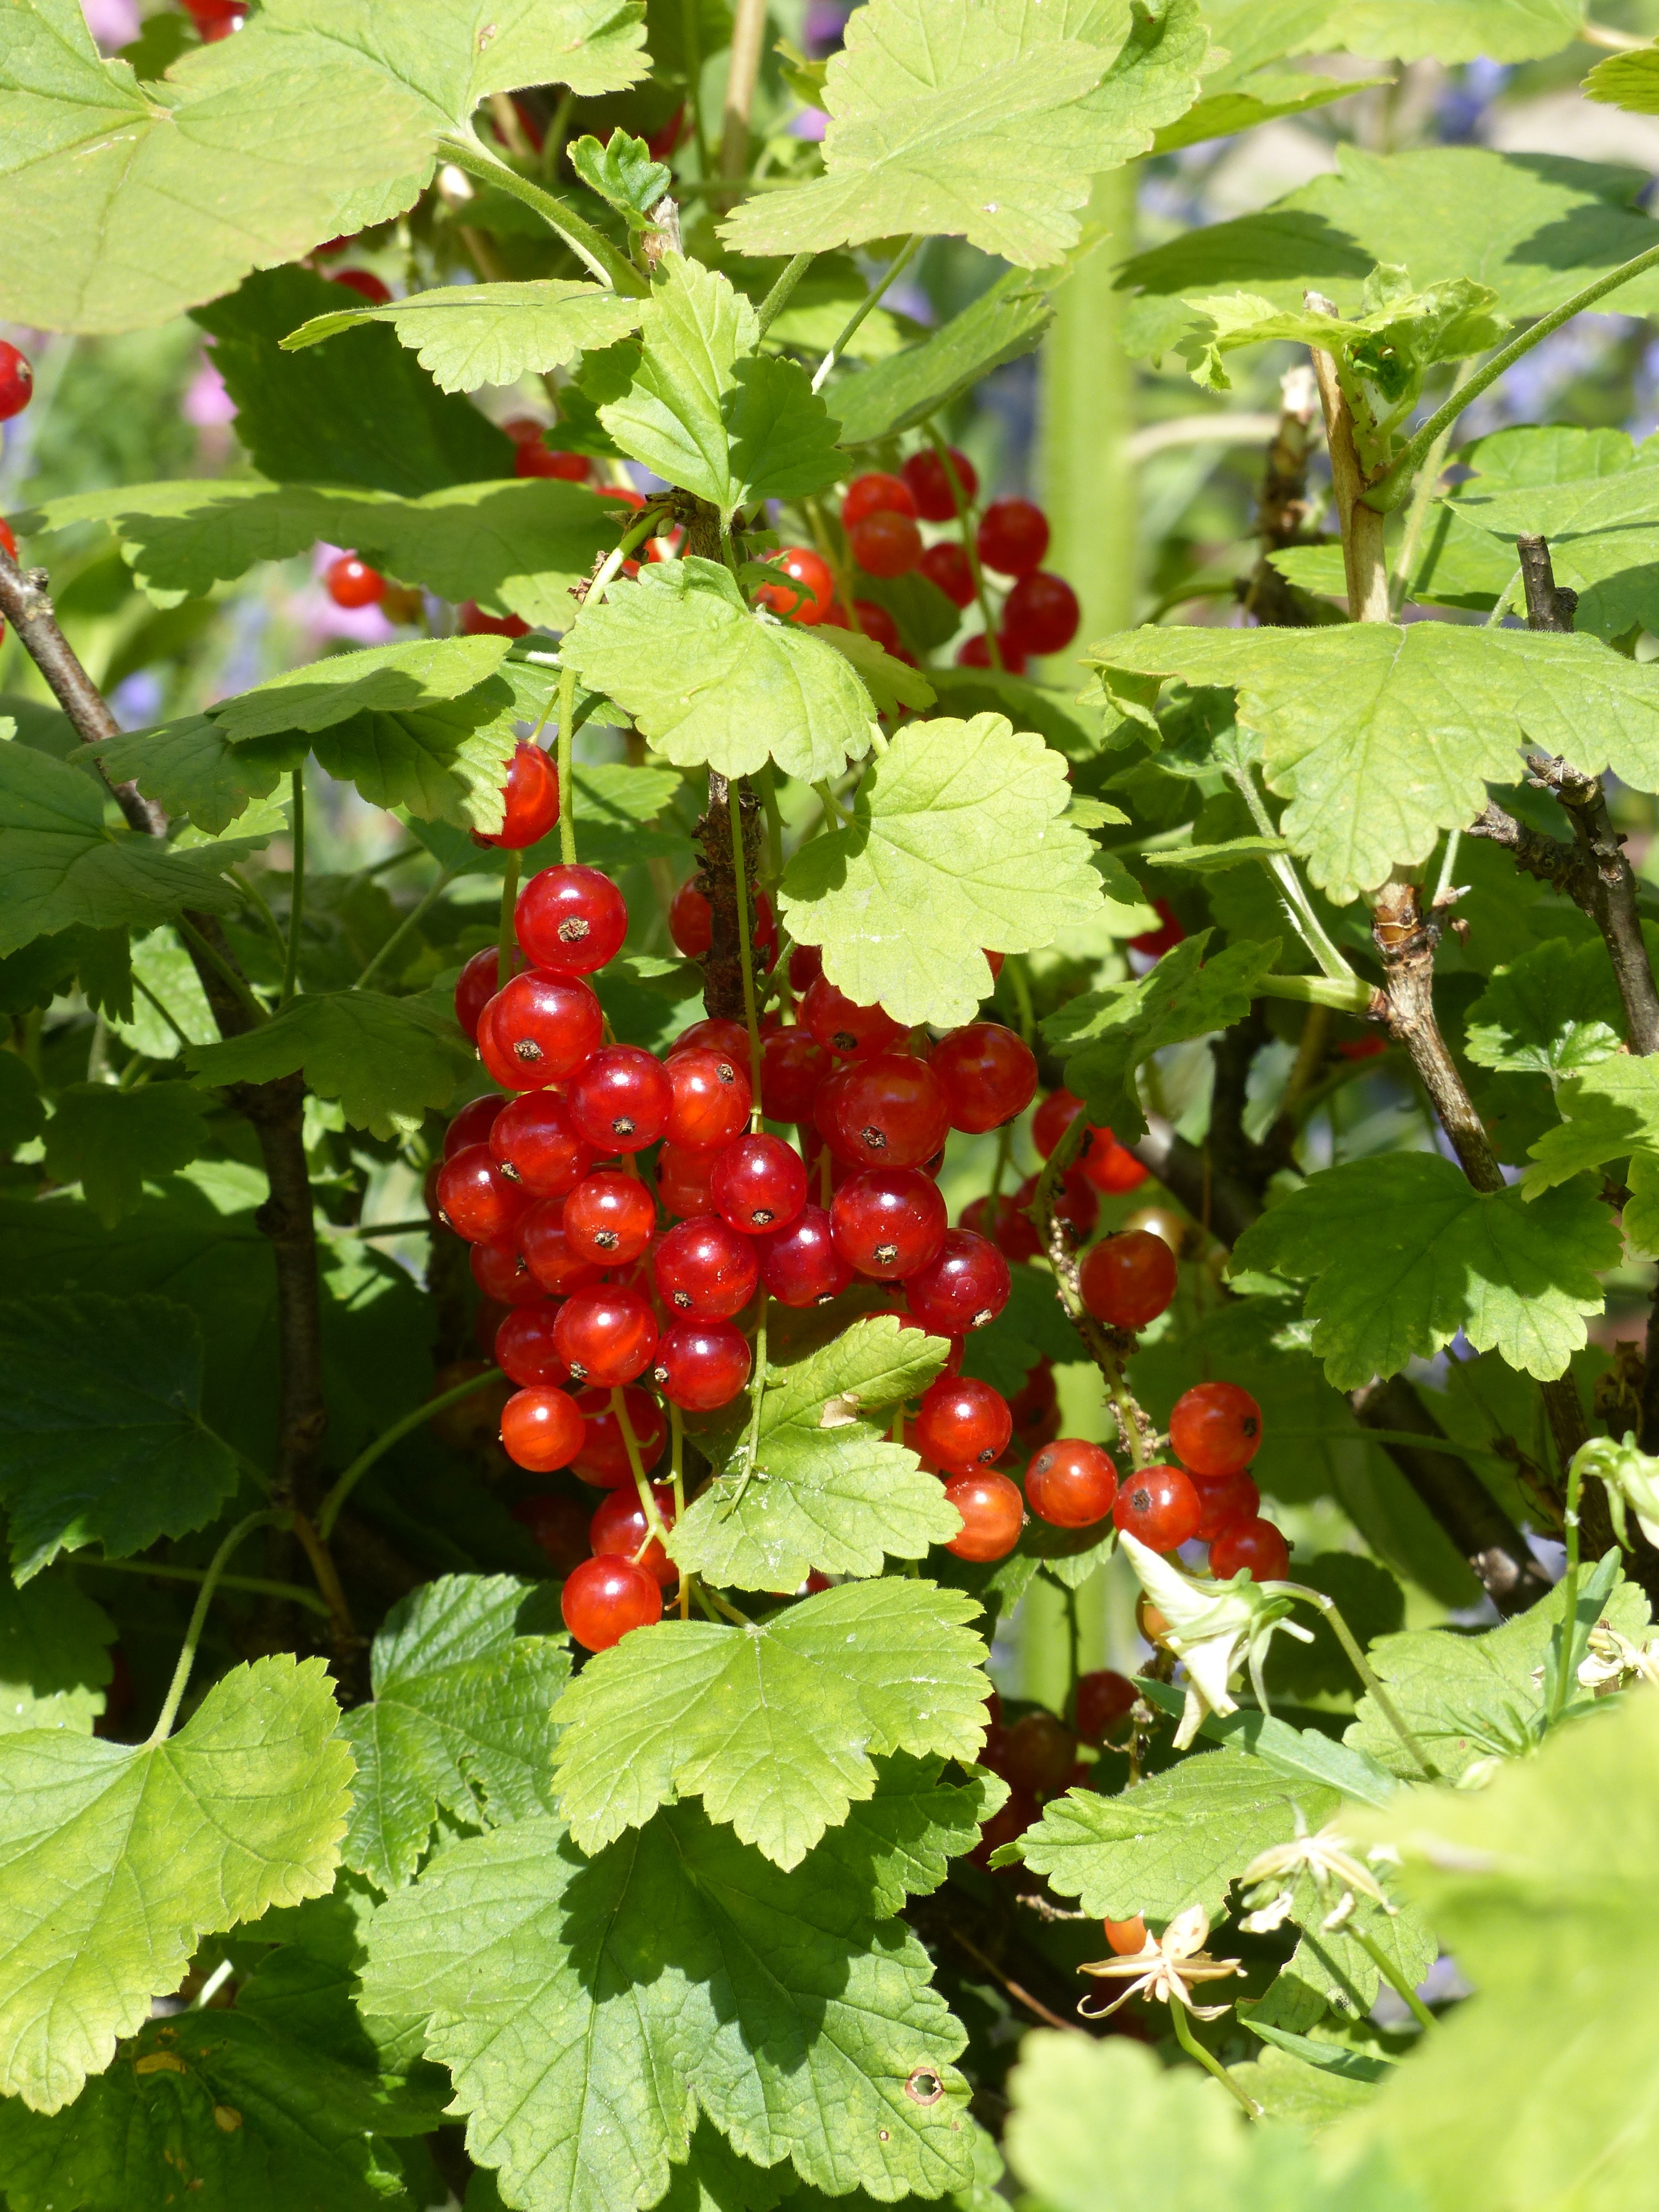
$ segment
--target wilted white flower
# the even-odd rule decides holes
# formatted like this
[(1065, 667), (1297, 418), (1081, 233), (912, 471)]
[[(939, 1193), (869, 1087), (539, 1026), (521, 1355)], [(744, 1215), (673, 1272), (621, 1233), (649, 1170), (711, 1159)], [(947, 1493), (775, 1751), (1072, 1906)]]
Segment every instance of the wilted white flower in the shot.
[(1243, 1869), (1237, 1881), (1243, 1885), (1295, 1877), (1304, 1872), (1310, 1875), (1322, 1891), (1333, 1881), (1352, 1892), (1367, 1896), (1387, 1907), (1387, 1899), (1374, 1875), (1352, 1855), (1350, 1842), (1329, 1825), (1311, 1836), (1304, 1832), (1298, 1808), (1297, 1835), (1286, 1842), (1263, 1850)]
[(1202, 1948), (1209, 1935), (1209, 1922), (1201, 1906), (1194, 1905), (1175, 1917), (1160, 1938), (1150, 1936), (1140, 1953), (1084, 1964), (1078, 1971), (1094, 1977), (1124, 1981), (1128, 1984), (1111, 2003), (1099, 2009), (1090, 2009), (1086, 1999), (1078, 2008), (1087, 2018), (1107, 2018), (1137, 1995), (1182, 2007), (1203, 2021), (1220, 2017), (1230, 2008), (1226, 2004), (1207, 2008), (1193, 2003), (1190, 1990), (1196, 1985), (1243, 1973), (1241, 1961), (1212, 1960)]
[(1187, 1673), (1186, 1705), (1174, 1741), (1176, 1749), (1190, 1745), (1207, 1713), (1226, 1715), (1238, 1709), (1227, 1687), (1234, 1673), (1248, 1663), (1255, 1692), (1264, 1711), (1269, 1710), (1260, 1668), (1273, 1634), (1279, 1629), (1304, 1642), (1312, 1641), (1310, 1632), (1288, 1620), (1290, 1600), (1274, 1596), (1247, 1578), (1224, 1583), (1199, 1580), (1182, 1573), (1160, 1555), (1127, 1532), (1119, 1537), (1148, 1599), (1162, 1613), (1167, 1625), (1160, 1639), (1182, 1659)]
[(1595, 1476), (1606, 1486), (1611, 1516), (1621, 1544), (1627, 1544), (1626, 1510), (1634, 1512), (1639, 1527), (1652, 1544), (1659, 1545), (1659, 1457), (1648, 1456), (1627, 1441), (1600, 1437), (1586, 1443), (1574, 1454), (1571, 1473), (1580, 1480)]

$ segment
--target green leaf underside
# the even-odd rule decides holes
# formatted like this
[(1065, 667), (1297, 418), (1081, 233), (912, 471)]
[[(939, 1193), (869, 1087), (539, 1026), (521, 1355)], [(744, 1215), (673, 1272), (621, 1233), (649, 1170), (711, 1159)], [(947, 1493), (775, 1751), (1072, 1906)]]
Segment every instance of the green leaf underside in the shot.
[[(216, 837), (257, 801), (267, 799), (306, 757), (307, 745), (301, 738), (276, 738), (232, 746), (220, 726), (208, 715), (196, 714), (157, 728), (101, 741), (94, 753), (113, 781), (135, 781), (143, 796), (155, 799), (171, 817), (187, 814), (196, 827)], [(95, 755), (90, 747), (70, 757), (78, 767), (90, 768)]]
[(137, 1208), (145, 1180), (182, 1167), (205, 1150), (207, 1102), (187, 1085), (156, 1081), (138, 1091), (124, 1091), (107, 1083), (74, 1084), (59, 1091), (46, 1134), (45, 1163), (48, 1174), (59, 1183), (80, 1182), (88, 1202), (107, 1227)]
[(1088, 837), (1063, 819), (1070, 793), (1062, 758), (1032, 732), (1015, 732), (1000, 715), (981, 714), (967, 722), (939, 719), (901, 727), (860, 785), (851, 826), (809, 842), (786, 868), (780, 902), (795, 942), (823, 946), (824, 974), (859, 1004), (879, 1003), (899, 1021), (946, 1025), (971, 1020), (991, 983), (984, 951), (1028, 951), (1052, 943), (1062, 930), (1090, 921), (1101, 902)]
[(485, 385), (504, 386), (568, 365), (582, 351), (610, 345), (639, 327), (642, 303), (619, 296), (598, 284), (570, 279), (541, 279), (516, 283), (482, 283), (437, 288), (396, 301), (313, 318), (282, 341), (284, 350), (299, 350), (368, 322), (388, 322), (443, 391), (467, 392)]
[(1599, 942), (1577, 945), (1553, 938), (1535, 950), (1498, 969), (1465, 1019), (1465, 1050), (1477, 1064), (1498, 1071), (1568, 1075), (1606, 1060), (1620, 1050), (1624, 1024), (1623, 1006), (1605, 947)]
[(680, 1566), (720, 1585), (769, 1591), (793, 1590), (811, 1571), (863, 1577), (881, 1575), (885, 1556), (915, 1559), (959, 1533), (960, 1518), (911, 1451), (886, 1439), (888, 1422), (867, 1417), (923, 1392), (945, 1360), (945, 1340), (901, 1328), (892, 1316), (878, 1316), (854, 1323), (833, 1342), (788, 1366), (769, 1368), (752, 1474), (748, 1455), (749, 1398), (736, 1401), (741, 1425), (704, 1441), (717, 1473), (671, 1534), (667, 1548)]
[(167, 1743), (130, 1747), (55, 1732), (0, 1737), (0, 2091), (53, 2112), (76, 2096), (87, 2075), (109, 2066), (118, 2037), (133, 2033), (148, 2016), (152, 1996), (174, 1990), (199, 1937), (326, 1890), (331, 1883), (350, 1784), (351, 1756), (335, 1735), (338, 1713), (323, 1662), (276, 1655), (233, 1670), (212, 1687), (187, 1725)]
[(1583, 16), (1578, 0), (1342, 0), (1329, 21), (1320, 44), (1412, 62), (1431, 55), (1448, 64), (1484, 57), (1506, 61), (1525, 61), (1556, 53), (1577, 37)]
[(731, 1822), (738, 1837), (785, 1869), (793, 1867), (877, 1784), (873, 1757), (899, 1750), (973, 1760), (984, 1738), (983, 1643), (963, 1626), (978, 1609), (957, 1593), (900, 1578), (849, 1584), (813, 1595), (761, 1626), (665, 1620), (592, 1660), (560, 1703), (556, 1773), (561, 1810), (579, 1847), (591, 1853), (648, 1820), (659, 1804), (698, 1794), (712, 1820)]
[(357, 1765), (350, 1820), (341, 1850), (344, 1863), (387, 1890), (411, 1879), (441, 1810), (472, 1825), (524, 1818), (550, 1809), (551, 1709), (569, 1672), (568, 1654), (550, 1637), (516, 1635), (514, 1624), (531, 1587), (509, 1577), (447, 1577), (425, 1585), (395, 1607), (374, 1643), (372, 1702), (349, 1710), (341, 1724)]
[(1530, 1161), (1520, 1187), (1532, 1200), (1585, 1171), (1638, 1152), (1650, 1150), (1659, 1139), (1659, 1073), (1644, 1059), (1620, 1054), (1560, 1080), (1555, 1100), (1563, 1118), (1560, 1126), (1548, 1129), (1528, 1148)]
[(1331, 1383), (1345, 1390), (1397, 1372), (1413, 1357), (1431, 1358), (1461, 1329), (1477, 1351), (1495, 1349), (1509, 1364), (1544, 1379), (1560, 1375), (1586, 1338), (1585, 1316), (1601, 1311), (1603, 1293), (1595, 1272), (1617, 1264), (1618, 1231), (1604, 1207), (1583, 1186), (1551, 1194), (1530, 1205), (1518, 1188), (1478, 1194), (1455, 1164), (1437, 1156), (1413, 1153), (1349, 1164), (1322, 1171), (1251, 1225), (1235, 1246), (1235, 1264), (1309, 1280), (1305, 1311), (1315, 1324), (1311, 1343)]
[(839, 421), (841, 442), (849, 447), (896, 434), (927, 419), (986, 374), (1037, 346), (1053, 318), (1053, 306), (1041, 281), (1014, 269), (998, 277), (977, 300), (921, 343), (831, 386), (826, 396), (830, 410)]
[(268, 1022), (236, 1037), (190, 1048), (186, 1063), (201, 1082), (212, 1086), (265, 1083), (299, 1071), (319, 1097), (338, 1100), (346, 1120), (383, 1138), (417, 1123), (429, 1109), (445, 1107), (476, 1060), (443, 994), (396, 999), (369, 989), (300, 996)]
[(201, 1334), (185, 1308), (155, 1296), (116, 1298), (88, 1294), (73, 1298), (44, 1297), (0, 1305), (0, 1434), (6, 1437), (0, 1486), (8, 1510), (14, 1575), (25, 1583), (62, 1552), (98, 1542), (110, 1557), (129, 1557), (162, 1536), (179, 1536), (211, 1521), (236, 1484), (233, 1453), (200, 1419), (204, 1358)]
[(115, 1626), (100, 1607), (72, 1582), (55, 1575), (18, 1589), (8, 1577), (0, 1577), (0, 1735), (27, 1729), (62, 1729), (87, 1736), (106, 1705), (104, 1688), (113, 1674), (107, 1647), (115, 1638)]
[(316, 733), (365, 712), (413, 711), (455, 700), (493, 676), (505, 655), (510, 641), (498, 635), (416, 640), (332, 657), (285, 671), (209, 710), (232, 743), (298, 732)]

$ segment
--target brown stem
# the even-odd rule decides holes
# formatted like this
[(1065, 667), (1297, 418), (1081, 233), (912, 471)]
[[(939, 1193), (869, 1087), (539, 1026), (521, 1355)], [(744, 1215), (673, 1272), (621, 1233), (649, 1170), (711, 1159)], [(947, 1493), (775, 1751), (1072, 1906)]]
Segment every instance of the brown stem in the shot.
[[(1352, 409), (1342, 388), (1336, 356), (1324, 349), (1310, 349), (1324, 416), (1334, 495), (1340, 524), (1350, 616), (1356, 622), (1385, 622), (1390, 619), (1388, 576), (1383, 543), (1386, 517), (1366, 505), (1363, 495), (1374, 479), (1368, 477), (1358, 458)], [(1335, 318), (1338, 312), (1333, 301), (1310, 290), (1304, 296), (1310, 311)]]
[(711, 943), (704, 961), (704, 1000), (707, 1014), (742, 1023), (746, 1019), (738, 898), (750, 900), (750, 935), (753, 923), (752, 887), (758, 860), (762, 814), (757, 797), (745, 788), (739, 795), (745, 878), (743, 886), (738, 884), (733, 862), (729, 781), (711, 769), (708, 774), (708, 806), (696, 831), (702, 857), (696, 881), (710, 904)]
[(1310, 368), (1304, 364), (1288, 372), (1281, 381), (1281, 411), (1278, 428), (1268, 447), (1257, 509), (1256, 529), (1261, 550), (1243, 593), (1243, 605), (1259, 623), (1268, 626), (1307, 626), (1312, 618), (1292, 588), (1267, 557), (1270, 551), (1302, 544), (1308, 512), (1307, 477), (1314, 418), (1320, 404), (1317, 382)]
[(1060, 1162), (1059, 1173), (1041, 1176), (1031, 1215), (1054, 1271), (1061, 1306), (1091, 1358), (1105, 1381), (1122, 1442), (1137, 1469), (1154, 1456), (1155, 1426), (1128, 1388), (1123, 1370), (1124, 1360), (1135, 1351), (1135, 1334), (1102, 1324), (1087, 1310), (1081, 1297), (1079, 1267), (1066, 1226), (1054, 1212), (1054, 1195), (1063, 1189), (1063, 1172), (1068, 1153), (1077, 1148), (1078, 1133), (1087, 1127), (1079, 1115), (1056, 1148), (1049, 1163)]
[(357, 1632), (332, 1555), (306, 1514), (295, 1511), (293, 1528), (312, 1567), (319, 1591), (329, 1608), (332, 1648), (342, 1702), (349, 1705), (361, 1701), (363, 1686), (356, 1679), (365, 1642)]

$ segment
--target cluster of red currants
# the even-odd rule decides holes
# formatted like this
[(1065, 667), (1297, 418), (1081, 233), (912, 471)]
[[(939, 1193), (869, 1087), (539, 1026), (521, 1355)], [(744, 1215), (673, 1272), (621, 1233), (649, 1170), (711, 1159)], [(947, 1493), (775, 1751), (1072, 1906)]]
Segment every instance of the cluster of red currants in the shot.
[[(1006, 672), (1024, 673), (1028, 659), (1062, 651), (1076, 636), (1079, 605), (1066, 580), (1040, 567), (1050, 539), (1048, 520), (1033, 502), (1015, 497), (991, 501), (975, 520), (978, 477), (966, 456), (951, 447), (948, 458), (931, 448), (910, 455), (896, 475), (876, 471), (854, 477), (842, 496), (840, 518), (853, 561), (865, 575), (881, 580), (919, 572), (960, 610), (981, 597), (986, 570), (1008, 580), (994, 641), (997, 659)], [(858, 628), (900, 659), (913, 660), (890, 612), (867, 598), (841, 598), (834, 572), (822, 554), (808, 547), (793, 545), (775, 557), (792, 586), (763, 586), (759, 598), (786, 619), (809, 627), (821, 623)], [(956, 656), (960, 665), (992, 666), (992, 639), (982, 631), (966, 641)], [(960, 535), (924, 543), (921, 523), (958, 526)]]
[(1044, 1802), (1073, 1787), (1094, 1787), (1094, 1767), (1079, 1756), (1082, 1745), (1098, 1749), (1118, 1735), (1139, 1694), (1133, 1680), (1110, 1669), (1097, 1669), (1079, 1675), (1071, 1703), (1072, 1727), (1040, 1707), (1005, 1723), (1000, 1698), (993, 1693), (988, 1715), (990, 1724), (979, 1761), (1009, 1784), (1010, 1795), (1003, 1808), (986, 1824), (972, 1857), (984, 1867), (995, 1850), (1020, 1835), (1036, 1821)]

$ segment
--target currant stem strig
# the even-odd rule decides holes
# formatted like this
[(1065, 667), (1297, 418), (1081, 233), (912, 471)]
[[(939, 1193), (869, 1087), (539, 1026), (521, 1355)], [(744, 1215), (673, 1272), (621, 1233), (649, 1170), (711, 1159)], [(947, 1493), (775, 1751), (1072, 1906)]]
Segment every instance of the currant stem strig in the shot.
[(575, 678), (574, 667), (561, 660), (556, 753), (560, 810), (559, 819), (561, 860), (565, 866), (575, 865), (577, 859), (574, 816), (574, 731)]
[(623, 1390), (613, 1387), (611, 1395), (611, 1407), (623, 1439), (649, 1536), (662, 1540), (667, 1535), (644, 1468), (641, 1451), (627, 1409)]
[(263, 1509), (246, 1516), (229, 1532), (215, 1553), (203, 1579), (201, 1589), (190, 1618), (183, 1645), (167, 1696), (146, 1747), (153, 1747), (167, 1740), (190, 1679), (208, 1610), (222, 1572), (237, 1548), (256, 1529), (284, 1522), (290, 1517), (284, 1509)]
[(727, 793), (744, 1012), (749, 1037), (752, 1100), (751, 1128), (759, 1129), (762, 1118), (762, 1049), (757, 1008), (750, 921), (750, 889), (746, 872), (739, 783), (735, 777), (728, 783)]

